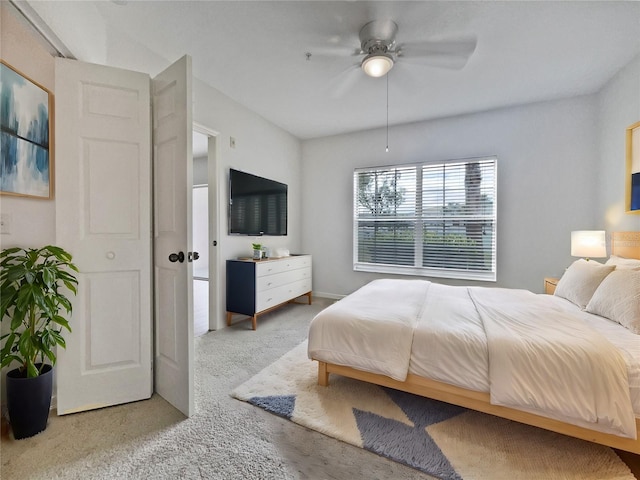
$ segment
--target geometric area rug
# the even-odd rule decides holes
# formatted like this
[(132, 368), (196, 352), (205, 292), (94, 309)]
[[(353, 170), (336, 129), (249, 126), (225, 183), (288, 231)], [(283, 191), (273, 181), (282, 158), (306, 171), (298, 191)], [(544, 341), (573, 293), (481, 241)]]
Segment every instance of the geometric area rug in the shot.
[(232, 396), (318, 432), (414, 468), (439, 479), (452, 480), (635, 480), (628, 468), (610, 448), (411, 394), (332, 374), (328, 388), (317, 385), (317, 363), (308, 359), (306, 340), (231, 392)]

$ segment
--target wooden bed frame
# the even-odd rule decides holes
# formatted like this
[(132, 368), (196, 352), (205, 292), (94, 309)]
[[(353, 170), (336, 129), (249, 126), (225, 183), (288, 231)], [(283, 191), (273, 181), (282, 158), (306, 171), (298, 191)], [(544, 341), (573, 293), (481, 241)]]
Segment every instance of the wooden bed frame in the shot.
[[(318, 372), (318, 385), (329, 386), (329, 374), (332, 373), (407, 392), (434, 399), (526, 424), (637, 454), (640, 454), (640, 417), (636, 417), (637, 440), (617, 436), (596, 431), (514, 409), (491, 404), (489, 393), (470, 390), (415, 375), (410, 373), (404, 382), (398, 381), (386, 376), (365, 372), (352, 368), (319, 361)], [(621, 257), (628, 258), (640, 259), (640, 232), (613, 232), (611, 236), (611, 253)]]

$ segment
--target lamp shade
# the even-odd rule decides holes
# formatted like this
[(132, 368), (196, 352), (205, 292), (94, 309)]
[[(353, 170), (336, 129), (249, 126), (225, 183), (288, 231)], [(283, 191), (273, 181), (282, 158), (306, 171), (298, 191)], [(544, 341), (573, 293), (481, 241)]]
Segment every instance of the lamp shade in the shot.
[(387, 54), (370, 54), (365, 57), (362, 62), (361, 67), (366, 74), (372, 77), (382, 77), (390, 71), (394, 64), (394, 62), (391, 56)]
[(571, 231), (571, 256), (590, 258), (589, 257), (599, 258), (606, 257), (606, 246), (605, 231)]

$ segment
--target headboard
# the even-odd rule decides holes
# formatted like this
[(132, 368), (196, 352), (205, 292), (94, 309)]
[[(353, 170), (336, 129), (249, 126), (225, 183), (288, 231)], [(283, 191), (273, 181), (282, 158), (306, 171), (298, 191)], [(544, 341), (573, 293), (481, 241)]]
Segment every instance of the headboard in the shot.
[(640, 259), (640, 232), (611, 232), (611, 254), (626, 258)]

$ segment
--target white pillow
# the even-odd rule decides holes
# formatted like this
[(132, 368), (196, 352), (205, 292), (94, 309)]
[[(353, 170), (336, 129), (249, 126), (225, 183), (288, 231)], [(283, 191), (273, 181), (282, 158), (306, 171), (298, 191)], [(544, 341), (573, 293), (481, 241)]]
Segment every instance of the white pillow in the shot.
[(640, 259), (631, 259), (620, 257), (612, 254), (605, 264), (606, 265), (614, 265), (618, 268), (640, 268)]
[(567, 299), (581, 308), (584, 309), (603, 279), (615, 269), (616, 265), (603, 265), (597, 262), (581, 259), (574, 262), (565, 272), (558, 282), (554, 295)]
[(618, 323), (635, 333), (640, 335), (640, 269), (623, 268), (617, 269), (605, 278), (596, 290), (587, 306), (586, 311), (605, 317)]

